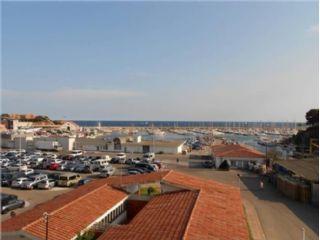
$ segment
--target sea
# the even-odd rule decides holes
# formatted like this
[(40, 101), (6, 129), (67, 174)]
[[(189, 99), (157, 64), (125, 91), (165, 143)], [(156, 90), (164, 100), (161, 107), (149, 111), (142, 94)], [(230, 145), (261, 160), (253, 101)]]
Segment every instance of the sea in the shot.
[[(94, 127), (100, 125), (102, 127), (168, 127), (231, 127), (238, 127), (247, 128), (260, 127), (264, 128), (266, 127), (289, 128), (294, 128), (296, 125), (296, 123), (290, 122), (244, 122), (210, 121), (107, 121), (103, 120), (99, 121), (79, 121), (75, 120), (74, 122), (83, 127)], [(228, 133), (223, 135), (223, 138), (235, 141), (244, 144), (248, 145), (260, 151), (265, 152), (267, 148), (258, 144), (258, 137), (254, 136), (247, 136)], [(189, 138), (193, 138), (198, 135), (193, 134), (187, 135), (183, 135), (167, 132), (163, 135), (150, 135), (146, 132), (142, 130), (138, 134), (142, 136), (146, 140), (185, 140)]]

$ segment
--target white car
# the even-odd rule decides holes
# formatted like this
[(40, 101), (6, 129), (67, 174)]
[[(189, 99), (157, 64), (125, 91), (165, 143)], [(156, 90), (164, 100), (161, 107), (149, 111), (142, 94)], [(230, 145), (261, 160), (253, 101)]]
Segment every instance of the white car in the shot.
[(150, 153), (145, 153), (143, 156), (143, 160), (149, 162), (153, 161), (155, 158), (155, 153), (149, 152)]
[(53, 179), (45, 179), (47, 180), (42, 180), (42, 181), (38, 183), (37, 188), (40, 189), (50, 189), (54, 187), (55, 185), (55, 180)]
[(105, 167), (100, 170), (100, 174), (98, 176), (101, 178), (106, 178), (114, 174), (115, 170), (112, 166), (109, 166)]
[(115, 158), (119, 161), (120, 164), (125, 164), (126, 158), (126, 154), (124, 153), (118, 153)]
[(21, 185), (20, 188), (27, 189), (32, 189), (36, 187), (37, 187), (38, 183), (39, 183), (44, 180), (48, 179), (47, 175), (41, 174), (37, 174), (39, 175), (34, 175), (29, 178), (28, 181), (24, 181)]
[(75, 150), (71, 151), (72, 152), (68, 155), (74, 157), (83, 155), (83, 151), (79, 150)]
[(19, 178), (15, 180), (11, 183), (11, 187), (14, 188), (19, 188), (23, 185), (22, 184), (27, 182), (28, 180), (29, 182), (29, 179), (24, 177), (20, 177), (22, 178)]
[(26, 175), (33, 174), (34, 172), (34, 170), (30, 168), (26, 169), (20, 171), (22, 172)]

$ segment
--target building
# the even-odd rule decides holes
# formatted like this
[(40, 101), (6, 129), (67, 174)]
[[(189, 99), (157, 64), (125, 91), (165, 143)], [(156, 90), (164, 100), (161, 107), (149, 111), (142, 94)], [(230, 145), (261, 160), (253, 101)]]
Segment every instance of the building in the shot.
[(40, 150), (55, 150), (59, 151), (61, 150), (66, 151), (70, 151), (74, 149), (75, 139), (75, 137), (65, 136), (51, 136), (47, 137), (40, 137), (34, 138), (34, 148)]
[(159, 153), (177, 154), (182, 153), (183, 148), (184, 144), (184, 141), (145, 141), (141, 140), (141, 136), (134, 137), (128, 136), (123, 136), (121, 137), (115, 137), (112, 139), (104, 137), (88, 138), (77, 138), (75, 144), (75, 148), (87, 151), (112, 151), (140, 153), (152, 152)]
[(137, 142), (126, 142), (124, 145), (122, 150), (125, 152), (144, 153), (148, 152), (161, 153), (177, 154), (182, 153), (183, 148), (185, 141), (141, 141)]
[(286, 196), (295, 200), (307, 203), (311, 203), (318, 206), (319, 204), (319, 164), (319, 159), (290, 159), (288, 160), (278, 160), (273, 163), (273, 168), (275, 175), (272, 182), (276, 185), (277, 189)]
[(258, 164), (265, 164), (265, 155), (258, 151), (248, 146), (240, 144), (221, 144), (217, 145), (212, 146), (212, 157), (214, 161), (216, 169), (217, 168), (219, 168), (222, 163), (225, 162), (229, 167), (234, 168), (238, 168), (245, 169), (249, 167), (249, 163)]
[(10, 133), (2, 133), (1, 136), (1, 146), (2, 148), (21, 149), (32, 149), (33, 147), (33, 134), (27, 133), (22, 134)]
[(80, 130), (81, 129), (79, 125), (72, 121), (59, 121), (59, 124), (57, 124), (58, 129), (65, 131), (70, 131), (75, 132)]
[(74, 149), (86, 151), (108, 151), (109, 149), (109, 145), (110, 145), (109, 141), (107, 141), (102, 137), (91, 138), (83, 137), (79, 137), (81, 138), (76, 138), (74, 146)]
[(2, 239), (11, 239), (15, 236), (24, 236), (34, 239), (44, 239), (46, 234), (46, 225), (43, 216), (45, 212), (49, 214), (48, 221), (48, 240), (60, 240), (75, 239), (78, 234), (82, 234), (88, 231), (95, 233), (99, 240), (114, 239), (128, 240), (143, 239), (149, 240), (166, 239), (196, 239), (226, 239), (249, 240), (249, 234), (242, 204), (240, 192), (238, 188), (213, 181), (198, 178), (173, 171), (163, 171), (154, 173), (128, 176), (124, 177), (113, 177), (93, 181), (70, 192), (61, 195), (45, 203), (38, 205), (31, 209), (12, 218), (2, 222)]

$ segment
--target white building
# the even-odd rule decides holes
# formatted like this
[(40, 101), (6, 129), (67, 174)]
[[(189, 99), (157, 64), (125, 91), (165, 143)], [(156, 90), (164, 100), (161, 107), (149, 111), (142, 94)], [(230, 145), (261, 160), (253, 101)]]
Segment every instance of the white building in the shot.
[(240, 168), (244, 169), (249, 167), (249, 162), (251, 163), (260, 164), (264, 164), (265, 162), (265, 155), (258, 151), (248, 146), (239, 144), (220, 144), (212, 147), (212, 157), (215, 163), (216, 168), (219, 168), (222, 163), (225, 162), (232, 168)]
[(140, 136), (134, 137), (128, 136), (126, 137), (116, 137), (111, 140), (106, 138), (101, 137), (93, 138), (76, 138), (75, 145), (75, 149), (78, 149), (88, 151), (112, 151), (127, 152), (140, 153), (151, 152), (160, 153), (158, 152), (174, 154), (178, 153), (182, 153), (184, 141), (142, 141)]
[(35, 149), (44, 150), (60, 150), (69, 151), (73, 150), (75, 141), (75, 137), (63, 136), (52, 136), (48, 137), (40, 137), (34, 138), (34, 147)]
[(70, 121), (63, 121), (61, 125), (58, 127), (60, 130), (71, 131), (73, 132), (78, 131), (80, 130), (80, 126), (75, 123), (76, 122)]

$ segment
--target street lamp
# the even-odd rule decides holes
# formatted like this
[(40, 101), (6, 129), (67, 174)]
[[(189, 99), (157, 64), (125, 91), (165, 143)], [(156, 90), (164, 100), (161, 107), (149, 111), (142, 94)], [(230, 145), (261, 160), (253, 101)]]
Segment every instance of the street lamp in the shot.
[(44, 211), (43, 216), (46, 226), (46, 231), (45, 240), (48, 240), (48, 229), (49, 219), (49, 215), (46, 211), (45, 213)]

